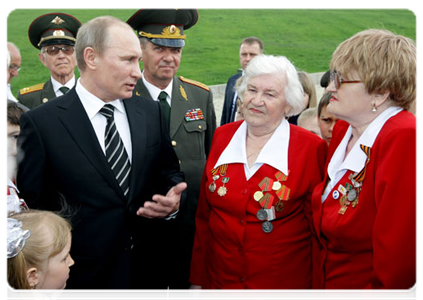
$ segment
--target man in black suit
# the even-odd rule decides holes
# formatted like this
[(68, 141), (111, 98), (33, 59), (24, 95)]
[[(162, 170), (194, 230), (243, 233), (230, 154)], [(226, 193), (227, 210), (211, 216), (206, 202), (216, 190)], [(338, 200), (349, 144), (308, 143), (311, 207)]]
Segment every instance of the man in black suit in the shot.
[(226, 86), (224, 103), (223, 105), (220, 126), (235, 121), (235, 119), (237, 108), (236, 102), (238, 98), (235, 88), (236, 81), (242, 76), (244, 71), (248, 64), (254, 57), (258, 55), (263, 54), (264, 48), (263, 42), (259, 38), (255, 37), (248, 37), (243, 39), (240, 45), (240, 59), (241, 69), (238, 73), (234, 75), (229, 78)]
[(179, 209), (181, 194), (186, 187), (176, 155), (171, 145), (167, 127), (159, 103), (140, 97), (131, 97), (136, 83), (141, 76), (139, 64), (142, 55), (139, 41), (129, 25), (113, 17), (98, 17), (88, 22), (80, 28), (75, 48), (80, 75), (75, 87), (66, 94), (24, 114), (21, 118), (21, 133), (18, 143), (23, 152), (23, 159), (19, 164), (17, 180), (21, 194), (30, 207), (51, 210), (59, 209), (63, 200), (70, 211), (73, 225), (71, 254), (76, 264), (71, 269), (68, 288), (86, 289), (141, 288), (139, 279), (130, 276), (149, 272), (149, 268), (132, 270), (132, 258), (137, 255), (136, 247), (144, 247), (150, 250), (151, 256), (143, 257), (147, 265), (154, 261), (164, 274), (172, 267), (171, 262), (174, 258), (167, 239), (172, 227), (172, 219)]

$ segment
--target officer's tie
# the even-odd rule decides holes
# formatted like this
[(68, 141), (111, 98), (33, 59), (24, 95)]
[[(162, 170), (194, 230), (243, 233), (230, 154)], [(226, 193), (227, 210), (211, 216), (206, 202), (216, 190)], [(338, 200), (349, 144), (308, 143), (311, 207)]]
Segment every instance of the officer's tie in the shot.
[(163, 91), (159, 94), (158, 98), (162, 107), (166, 122), (169, 128), (170, 118), (170, 107), (167, 101), (167, 93)]
[(128, 156), (123, 143), (118, 132), (114, 119), (114, 106), (110, 104), (106, 104), (100, 111), (101, 114), (106, 117), (107, 123), (105, 133), (105, 141), (106, 157), (111, 168), (125, 196), (127, 197), (129, 189), (129, 178), (131, 167)]
[(58, 89), (64, 94), (66, 94), (69, 90), (69, 88), (65, 86), (63, 86)]

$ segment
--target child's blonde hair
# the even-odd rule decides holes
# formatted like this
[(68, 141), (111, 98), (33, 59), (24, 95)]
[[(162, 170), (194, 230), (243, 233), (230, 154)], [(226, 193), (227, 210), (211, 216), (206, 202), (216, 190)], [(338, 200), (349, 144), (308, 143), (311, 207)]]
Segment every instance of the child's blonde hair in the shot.
[(26, 277), (27, 270), (32, 267), (43, 270), (47, 263), (49, 258), (59, 254), (65, 247), (68, 241), (69, 235), (71, 231), (71, 226), (69, 222), (58, 214), (49, 211), (31, 210), (12, 215), (11, 218), (21, 221), (23, 230), (29, 230), (31, 234), (20, 253), (14, 257), (8, 259), (8, 281), (11, 287), (18, 289), (27, 289), (31, 288)]

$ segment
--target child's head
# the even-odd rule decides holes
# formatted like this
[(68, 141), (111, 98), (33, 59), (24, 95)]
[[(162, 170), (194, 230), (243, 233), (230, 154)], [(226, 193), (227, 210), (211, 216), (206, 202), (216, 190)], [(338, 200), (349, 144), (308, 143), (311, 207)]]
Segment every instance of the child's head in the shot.
[[(21, 236), (21, 247), (16, 249), (11, 248), (13, 254), (9, 256), (10, 236), (8, 231), (8, 281), (11, 287), (18, 289), (63, 289), (69, 276), (69, 269), (74, 263), (69, 253), (71, 244), (71, 225), (67, 220), (52, 212), (46, 211), (31, 210), (24, 212), (12, 215), (11, 218), (21, 223), (21, 228), (23, 231), (28, 230), (30, 234), (27, 238)], [(15, 241), (13, 245), (20, 244)]]
[(317, 109), (318, 108), (314, 107), (313, 108), (309, 108), (303, 111), (299, 116), (297, 122), (298, 126), (299, 126), (315, 134), (320, 137), (321, 137), (320, 130), (318, 125), (317, 114)]
[(322, 138), (329, 144), (332, 137), (332, 131), (335, 124), (338, 119), (336, 116), (328, 112), (327, 112), (326, 108), (329, 103), (330, 100), (332, 95), (331, 93), (325, 93), (319, 102), (318, 109), (318, 123), (320, 130)]
[(12, 140), (13, 148), (12, 155), (16, 156), (16, 143), (18, 136), (21, 131), (19, 124), (19, 119), (20, 121), (21, 116), (25, 111), (23, 108), (18, 105), (18, 103), (14, 102), (8, 102), (10, 103), (6, 103), (4, 110), (5, 114), (5, 132), (6, 138), (10, 138)]
[(316, 107), (317, 105), (317, 95), (315, 85), (310, 75), (307, 73), (303, 71), (299, 71), (298, 73), (299, 79), (303, 87), (304, 93), (304, 109), (309, 108)]

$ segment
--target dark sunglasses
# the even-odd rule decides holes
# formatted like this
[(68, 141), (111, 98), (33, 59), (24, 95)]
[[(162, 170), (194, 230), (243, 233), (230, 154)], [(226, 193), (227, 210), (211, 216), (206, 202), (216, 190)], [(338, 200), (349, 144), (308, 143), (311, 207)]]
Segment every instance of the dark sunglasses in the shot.
[(64, 54), (69, 55), (73, 54), (74, 52), (74, 47), (72, 46), (63, 46), (61, 47), (57, 46), (49, 46), (48, 48), (47, 46), (43, 52), (45, 52), (50, 55), (56, 55), (59, 53), (60, 49)]

